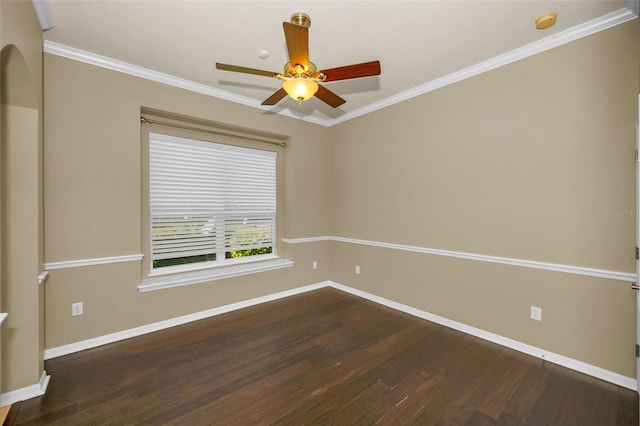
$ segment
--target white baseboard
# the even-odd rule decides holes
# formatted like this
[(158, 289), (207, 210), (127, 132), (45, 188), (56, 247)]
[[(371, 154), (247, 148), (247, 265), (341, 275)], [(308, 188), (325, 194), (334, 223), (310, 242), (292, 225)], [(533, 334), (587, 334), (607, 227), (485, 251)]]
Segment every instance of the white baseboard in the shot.
[(322, 282), (285, 291), (243, 301), (186, 315), (146, 325), (85, 340), (44, 350), (44, 359), (46, 360), (73, 353), (99, 346), (157, 331), (218, 315), (255, 305), (302, 293), (322, 288), (328, 286), (327, 282)]
[(47, 372), (43, 370), (39, 383), (2, 394), (0, 396), (0, 406), (4, 406), (39, 396), (44, 395), (49, 384), (50, 376), (45, 373)]
[(570, 358), (521, 342), (452, 320), (442, 317), (360, 290), (331, 281), (326, 281), (297, 288), (187, 315), (74, 343), (45, 350), (44, 355), (45, 360), (137, 336), (240, 309), (294, 295), (326, 287), (331, 287), (366, 299), (397, 310), (480, 338), (550, 362), (635, 391), (637, 390), (637, 380), (605, 369)]
[(384, 298), (334, 282), (328, 282), (328, 286), (366, 299), (409, 314), (480, 338), (550, 362), (615, 384), (636, 391), (637, 389), (637, 380), (605, 369), (570, 358), (496, 334), (436, 315)]

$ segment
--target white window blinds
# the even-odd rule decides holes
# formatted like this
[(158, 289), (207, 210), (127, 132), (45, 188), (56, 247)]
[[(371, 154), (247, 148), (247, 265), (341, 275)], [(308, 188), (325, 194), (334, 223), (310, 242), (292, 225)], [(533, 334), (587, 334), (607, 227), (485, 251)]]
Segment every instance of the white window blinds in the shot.
[(276, 200), (276, 152), (221, 144), (154, 133), (149, 133), (149, 173), (151, 241), (151, 258), (154, 268), (173, 265), (206, 261), (222, 262), (226, 259), (272, 253), (275, 246)]

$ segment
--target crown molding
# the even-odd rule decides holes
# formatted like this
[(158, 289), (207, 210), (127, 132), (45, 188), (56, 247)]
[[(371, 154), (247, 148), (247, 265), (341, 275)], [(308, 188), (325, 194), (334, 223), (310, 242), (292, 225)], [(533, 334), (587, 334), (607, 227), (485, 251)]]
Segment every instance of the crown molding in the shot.
[(245, 96), (239, 95), (196, 82), (128, 63), (52, 41), (44, 40), (43, 47), (44, 52), (96, 66), (149, 80), (209, 96), (277, 114), (310, 122), (315, 124), (326, 125), (326, 120), (311, 116), (301, 116), (283, 108), (272, 108), (262, 106), (259, 101)]
[[(634, 19), (638, 16), (632, 8), (623, 8), (611, 13), (566, 30), (495, 57), (436, 79), (424, 84), (397, 94), (359, 109), (350, 112), (330, 121), (327, 125), (332, 126), (427, 93), (461, 81), (526, 58), (576, 40)], [(628, 0), (627, 5), (629, 7), (631, 3), (637, 4), (639, 0)]]
[[(324, 126), (330, 127), (447, 86), (562, 45), (626, 22), (638, 17), (638, 5), (640, 0), (627, 0), (626, 7), (611, 13), (558, 33), (482, 62), (460, 70), (355, 110), (333, 119), (324, 119), (308, 115), (297, 114), (284, 107), (263, 107), (258, 100), (219, 89), (100, 55), (55, 42), (45, 40), (43, 46), (44, 52), (168, 85), (277, 114)], [(48, 9), (48, 0), (32, 0), (37, 13), (38, 5), (45, 5)]]
[(31, 0), (37, 17), (43, 32), (48, 30), (54, 27), (54, 24), (50, 8), (50, 4), (48, 0)]

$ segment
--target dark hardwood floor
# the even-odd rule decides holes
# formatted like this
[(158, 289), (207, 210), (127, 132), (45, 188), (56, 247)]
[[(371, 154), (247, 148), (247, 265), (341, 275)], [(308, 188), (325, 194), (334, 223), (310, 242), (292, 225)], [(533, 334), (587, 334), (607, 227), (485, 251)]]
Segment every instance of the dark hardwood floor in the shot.
[(292, 425), (390, 425), (638, 425), (638, 395), (632, 391), (396, 311), (333, 289), (323, 289), (46, 361), (46, 368), (52, 378), (46, 395), (23, 402), (13, 414), (14, 424), (105, 425), (145, 424), (150, 425), (256, 425), (267, 424)]

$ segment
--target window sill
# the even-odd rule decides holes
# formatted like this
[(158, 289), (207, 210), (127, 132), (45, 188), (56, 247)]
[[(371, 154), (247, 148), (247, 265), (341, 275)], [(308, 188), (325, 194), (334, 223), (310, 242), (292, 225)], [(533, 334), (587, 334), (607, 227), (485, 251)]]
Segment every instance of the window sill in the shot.
[(143, 279), (138, 287), (139, 292), (144, 292), (164, 289), (194, 284), (211, 281), (235, 277), (261, 272), (291, 267), (295, 264), (293, 261), (285, 259), (275, 259), (272, 260), (249, 263), (185, 273), (153, 277)]

